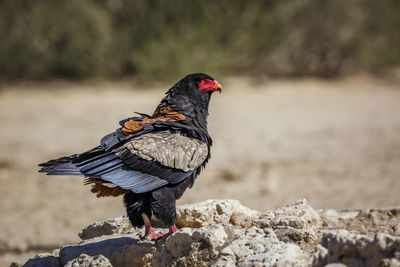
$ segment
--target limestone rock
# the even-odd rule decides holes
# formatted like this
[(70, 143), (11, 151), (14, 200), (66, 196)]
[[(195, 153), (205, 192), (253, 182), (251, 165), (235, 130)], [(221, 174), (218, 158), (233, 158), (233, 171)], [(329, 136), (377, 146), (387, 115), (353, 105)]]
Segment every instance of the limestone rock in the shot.
[(112, 266), (110, 262), (107, 258), (102, 255), (90, 256), (85, 254), (81, 254), (80, 256), (71, 261), (67, 263), (64, 267), (112, 267)]
[(237, 212), (233, 212), (230, 219), (230, 222), (232, 225), (244, 228), (248, 228), (252, 226), (253, 222), (253, 218), (243, 213)]
[(325, 231), (321, 243), (327, 251), (327, 253), (323, 255), (314, 262), (320, 263), (315, 265), (323, 266), (324, 264), (341, 262), (349, 266), (396, 266), (390, 264), (400, 260), (400, 237), (380, 233), (372, 237), (364, 235), (356, 234), (351, 233), (345, 230), (335, 230), (333, 231)]
[(60, 261), (63, 266), (83, 254), (92, 255), (102, 255), (108, 259), (113, 266), (143, 266), (150, 265), (153, 255), (156, 251), (156, 244), (149, 242), (144, 242), (138, 241), (136, 236), (130, 235), (126, 235), (122, 236), (114, 236), (110, 237), (106, 236), (85, 241), (81, 244), (73, 246), (66, 246), (60, 249)]
[(213, 253), (216, 253), (223, 248), (226, 243), (230, 241), (234, 238), (238, 236), (241, 232), (225, 226), (221, 224), (218, 224), (214, 226), (209, 226), (200, 228), (193, 232), (192, 236), (194, 240), (204, 242), (207, 247), (210, 248)]
[(212, 266), (248, 266), (260, 264), (263, 266), (273, 266), (281, 264), (284, 266), (292, 266), (290, 265), (303, 266), (308, 265), (309, 261), (307, 254), (298, 246), (290, 243), (285, 243), (279, 240), (275, 234), (271, 229), (262, 229), (255, 227), (251, 227), (244, 232), (241, 236), (233, 241), (221, 251), (218, 258)]
[(271, 228), (276, 228), (280, 226), (288, 226), (292, 227), (296, 229), (305, 229), (310, 227), (320, 225), (321, 221), (319, 214), (311, 207), (305, 199), (301, 199), (282, 208), (278, 209), (274, 211), (268, 211), (262, 214), (258, 219), (254, 220), (254, 224), (262, 228), (268, 227)]
[(189, 228), (183, 228), (168, 238), (165, 243), (165, 247), (166, 249), (173, 257), (178, 258), (188, 254), (191, 249), (191, 245), (194, 241), (192, 237), (192, 233), (193, 231)]
[(319, 237), (314, 227), (321, 224), (321, 219), (319, 215), (308, 203), (304, 198), (300, 200), (290, 204), (283, 208), (278, 209), (274, 211), (268, 211), (262, 214), (259, 218), (254, 220), (253, 224), (260, 228), (270, 228), (274, 230), (279, 240), (287, 242), (289, 241), (311, 243), (316, 241)]
[(123, 216), (118, 217), (113, 219), (109, 219), (105, 221), (97, 222), (82, 229), (80, 233), (79, 232), (79, 237), (83, 240), (89, 239), (100, 236), (105, 235), (120, 234), (128, 232), (128, 230), (132, 228), (131, 224), (128, 218)]
[[(261, 214), (257, 211), (252, 210), (240, 204), (239, 200), (232, 200), (229, 199), (225, 200), (208, 200), (194, 204), (190, 204), (178, 206), (177, 211), (177, 225), (180, 227), (185, 227), (198, 228), (204, 226), (212, 225), (220, 223), (227, 225), (230, 223), (232, 215), (236, 216), (234, 217), (242, 216), (243, 220), (247, 218), (257, 218)], [(237, 222), (234, 220), (232, 220), (240, 225), (241, 221)]]
[(38, 267), (43, 266), (56, 267), (60, 267), (62, 266), (59, 261), (59, 259), (51, 255), (47, 256), (38, 256), (34, 258), (28, 260), (23, 266), (24, 267)]
[(336, 211), (334, 210), (323, 210), (319, 212), (323, 221), (325, 229), (341, 229), (370, 236), (372, 236), (378, 233), (384, 233), (395, 236), (400, 236), (400, 208), (392, 207), (387, 208), (371, 209), (362, 210), (360, 209), (349, 209)]
[[(139, 233), (143, 233), (144, 229), (132, 229), (127, 218), (121, 217), (96, 223), (85, 228), (80, 234), (84, 241), (78, 245), (65, 246), (50, 253), (43, 253), (28, 261), (24, 266), (141, 266), (161, 267), (166, 266), (339, 266), (400, 266), (400, 237), (398, 233), (400, 225), (400, 208), (361, 210), (321, 210), (317, 212), (304, 200), (300, 200), (279, 209), (261, 213), (248, 209), (235, 200), (209, 200), (199, 203), (177, 207), (179, 230), (163, 242), (139, 241)], [(155, 232), (164, 232), (169, 230), (159, 228), (154, 224)]]
[[(39, 253), (36, 257), (29, 260), (22, 266), (27, 267), (38, 267), (43, 266), (56, 267), (60, 267), (62, 266), (59, 259), (58, 248), (51, 253)], [(19, 266), (16, 262), (11, 264), (16, 267)]]
[[(214, 262), (219, 253), (219, 251), (235, 238), (242, 234), (242, 231), (220, 224), (213, 226), (208, 226), (195, 229), (187, 228), (183, 228), (166, 240), (165, 245), (166, 251), (173, 257), (169, 264), (174, 264), (186, 266), (201, 265), (208, 266), (213, 262)], [(165, 255), (156, 257), (161, 258)]]

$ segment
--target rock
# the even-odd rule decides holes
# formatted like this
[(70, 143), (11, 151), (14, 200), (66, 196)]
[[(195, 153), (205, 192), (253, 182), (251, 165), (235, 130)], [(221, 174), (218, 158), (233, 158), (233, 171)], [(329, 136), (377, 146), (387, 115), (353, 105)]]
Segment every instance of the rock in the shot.
[(321, 210), (320, 209), (319, 214), (328, 218), (332, 220), (349, 219), (353, 219), (357, 217), (360, 213), (360, 210), (353, 210), (341, 211), (329, 209), (327, 210)]
[(112, 266), (110, 262), (107, 258), (102, 255), (90, 256), (85, 254), (81, 254), (80, 256), (71, 261), (67, 263), (64, 267), (112, 267)]
[(199, 263), (209, 266), (215, 260), (218, 255), (220, 250), (228, 243), (241, 234), (241, 231), (221, 224), (217, 224), (219, 225), (202, 227), (197, 229), (183, 228), (166, 240), (165, 245), (166, 250), (175, 258), (168, 264), (174, 263), (185, 266), (199, 265)]
[(260, 264), (263, 266), (273, 266), (281, 264), (284, 266), (296, 265), (297, 266), (303, 266), (308, 265), (309, 261), (307, 254), (299, 247), (293, 244), (283, 242), (279, 240), (271, 229), (263, 229), (252, 227), (245, 231), (243, 235), (233, 241), (221, 251), (219, 256), (213, 266), (250, 266)]
[(81, 239), (84, 240), (104, 235), (121, 234), (128, 232), (132, 227), (130, 222), (128, 218), (123, 216), (121, 216), (114, 219), (110, 219), (105, 221), (97, 222), (82, 229), (80, 233), (78, 234)]
[(23, 266), (24, 267), (39, 267), (43, 266), (54, 267), (59, 267), (63, 266), (60, 263), (59, 258), (56, 257), (50, 254), (46, 255), (42, 255), (44, 254), (40, 255), (39, 255), (36, 257), (27, 261)]
[(130, 235), (125, 235), (123, 236), (115, 236), (109, 237), (105, 236), (85, 241), (85, 242), (79, 245), (62, 247), (60, 251), (60, 261), (63, 266), (83, 254), (91, 255), (102, 255), (108, 259), (113, 266), (145, 266), (150, 264), (152, 259), (152, 255), (157, 251), (155, 243), (137, 241), (136, 236)]
[(194, 240), (200, 242), (204, 242), (205, 245), (215, 254), (224, 247), (227, 242), (232, 240), (232, 239), (240, 234), (240, 231), (236, 231), (232, 229), (221, 224), (213, 226), (209, 226), (200, 228), (193, 232), (192, 236)]
[(237, 212), (233, 212), (230, 219), (230, 223), (235, 226), (238, 226), (243, 228), (247, 228), (251, 227), (253, 222), (253, 218), (243, 213)]
[[(28, 261), (24, 266), (153, 266), (157, 267), (170, 266), (323, 266), (400, 266), (400, 238), (397, 234), (400, 221), (399, 208), (364, 210), (321, 210), (317, 212), (303, 199), (290, 204), (282, 208), (262, 213), (248, 209), (235, 200), (210, 200), (194, 204), (177, 207), (178, 224), (181, 228), (164, 242), (151, 242), (138, 240), (139, 232), (143, 233), (144, 229), (133, 229), (126, 218), (120, 217), (93, 224), (82, 230), (80, 235), (84, 242), (78, 245), (66, 246), (49, 253), (43, 253)], [(154, 227), (156, 232), (168, 230)]]
[(369, 237), (365, 235), (355, 234), (349, 232), (345, 230), (337, 230), (333, 231), (325, 231), (321, 243), (320, 244), (326, 248), (327, 252), (314, 262), (319, 262), (318, 266), (323, 266), (324, 264), (341, 262), (349, 266), (390, 266), (389, 263), (400, 259), (400, 237), (397, 237), (386, 234), (379, 233), (373, 237)]
[[(226, 225), (230, 223), (232, 215), (236, 217), (243, 215), (242, 218), (257, 218), (261, 214), (257, 211), (255, 211), (241, 205), (239, 201), (227, 199), (228, 200), (208, 200), (194, 204), (190, 204), (179, 206), (177, 209), (177, 222), (176, 222), (179, 227), (185, 227), (198, 228), (204, 226), (212, 225), (216, 224), (221, 223)], [(238, 220), (234, 220), (234, 223)], [(242, 222), (237, 222), (239, 224)]]
[(304, 198), (300, 200), (290, 204), (283, 208), (278, 209), (274, 211), (268, 211), (262, 214), (259, 218), (254, 220), (253, 224), (260, 228), (273, 228), (279, 240), (287, 242), (289, 241), (311, 243), (316, 241), (319, 237), (314, 227), (321, 225), (321, 219), (319, 215), (308, 203)]
[(173, 257), (178, 258), (188, 254), (191, 249), (191, 245), (194, 241), (192, 237), (192, 230), (188, 228), (183, 228), (168, 238), (165, 243), (165, 247), (166, 249)]
[(357, 209), (349, 209), (337, 211), (331, 210), (320, 211), (320, 213), (325, 229), (341, 229), (367, 235), (372, 236), (378, 233), (384, 233), (395, 236), (400, 235), (400, 208), (390, 207), (391, 208), (369, 209), (365, 210)]
[(280, 226), (288, 226), (292, 227), (296, 229), (305, 229), (309, 228), (313, 226), (317, 226), (321, 224), (321, 219), (319, 215), (308, 203), (306, 199), (302, 199), (290, 204), (283, 208), (278, 209), (274, 211), (268, 211), (262, 214), (261, 214), (260, 218), (254, 220), (255, 225), (261, 228), (269, 227), (270, 228), (276, 228)]

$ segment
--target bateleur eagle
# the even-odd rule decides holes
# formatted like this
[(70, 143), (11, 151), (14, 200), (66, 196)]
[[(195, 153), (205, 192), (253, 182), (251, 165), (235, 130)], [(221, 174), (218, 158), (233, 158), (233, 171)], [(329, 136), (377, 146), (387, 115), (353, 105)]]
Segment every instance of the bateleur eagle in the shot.
[[(208, 109), (210, 98), (213, 92), (222, 90), (220, 84), (209, 75), (198, 73), (186, 76), (167, 91), (166, 95), (151, 116), (140, 113), (135, 117), (128, 118), (120, 122), (121, 127), (114, 132), (102, 138), (99, 146), (82, 153), (56, 159), (40, 164), (40, 172), (44, 172), (50, 175), (73, 175), (86, 177), (85, 184), (92, 184), (91, 191), (99, 197), (124, 195), (124, 202), (128, 216), (133, 226), (138, 227), (145, 225), (145, 234), (140, 238), (148, 240), (165, 239), (177, 230), (175, 225), (176, 215), (175, 203), (182, 195), (187, 188), (192, 186), (197, 176), (210, 158), (210, 148), (212, 140), (208, 133), (207, 126)], [(153, 231), (150, 218), (153, 215), (169, 226), (169, 232), (163, 236)]]

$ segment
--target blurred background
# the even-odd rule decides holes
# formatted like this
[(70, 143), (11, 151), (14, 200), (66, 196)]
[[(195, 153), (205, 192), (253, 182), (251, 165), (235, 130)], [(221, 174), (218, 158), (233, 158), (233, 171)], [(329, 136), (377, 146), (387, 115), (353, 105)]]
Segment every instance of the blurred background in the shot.
[(132, 115), (134, 111), (152, 113), (168, 88), (185, 75), (194, 72), (206, 72), (223, 84), (223, 94), (213, 96), (210, 107), (209, 130), (214, 140), (211, 162), (192, 187), (178, 203), (190, 203), (211, 198), (236, 198), (248, 207), (262, 211), (279, 207), (305, 196), (314, 208), (367, 208), (400, 205), (400, 2), (395, 0), (323, 1), (314, 0), (266, 1), (179, 1), (93, 0), (34, 1), (22, 0), (1, 0), (0, 5), (0, 201), (0, 266), (7, 266), (13, 261), (23, 262), (36, 253), (79, 241), (77, 234), (83, 227), (95, 221), (126, 214), (120, 198), (96, 198), (78, 177), (50, 177), (37, 173), (37, 164), (52, 158), (84, 151), (98, 144), (100, 138), (118, 127), (118, 121)]
[(244, 75), (267, 75), (277, 77), (295, 77), (307, 75), (322, 77), (334, 77), (360, 71), (381, 72), (398, 66), (400, 61), (400, 36), (398, 27), (400, 23), (400, 3), (395, 0), (324, 1), (310, 0), (282, 1), (275, 0), (265, 1), (191, 1), (190, 6), (183, 0), (175, 1), (173, 5), (164, 1), (131, 1), (117, 0), (59, 1), (45, 0), (41, 1), (3, 0), (0, 4), (0, 34), (2, 38), (0, 49), (0, 77), (4, 79), (48, 79), (56, 77), (72, 79), (85, 79), (97, 77), (112, 79), (129, 76), (146, 80), (173, 79), (194, 70), (203, 69), (215, 74)]

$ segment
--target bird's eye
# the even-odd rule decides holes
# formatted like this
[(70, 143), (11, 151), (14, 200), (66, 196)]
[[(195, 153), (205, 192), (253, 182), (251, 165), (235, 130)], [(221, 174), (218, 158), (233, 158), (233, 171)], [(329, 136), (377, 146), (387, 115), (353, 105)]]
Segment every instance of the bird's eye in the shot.
[(202, 82), (202, 79), (201, 78), (197, 78), (195, 81), (198, 83)]

